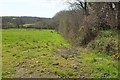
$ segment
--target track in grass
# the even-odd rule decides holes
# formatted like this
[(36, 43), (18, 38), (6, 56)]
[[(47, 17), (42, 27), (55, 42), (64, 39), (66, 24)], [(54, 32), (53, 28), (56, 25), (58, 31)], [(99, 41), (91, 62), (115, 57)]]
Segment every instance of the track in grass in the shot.
[[(54, 61), (55, 57), (54, 59), (53, 53), (58, 49), (62, 47), (70, 47), (70, 45), (64, 39), (64, 38), (55, 31), (53, 30), (38, 30), (32, 29), (28, 30), (24, 29), (11, 29), (7, 30), (3, 30), (3, 39), (2, 37), (3, 45), (3, 77), (21, 77), (19, 76), (26, 77), (30, 77), (29, 73), (35, 72), (35, 73), (39, 72), (39, 74), (37, 75), (35, 75), (35, 77), (39, 77), (44, 72), (40, 73), (38, 70), (44, 71), (45, 66), (46, 68), (46, 69), (51, 68), (50, 66)], [(26, 69), (28, 70), (24, 70), (25, 69)], [(22, 71), (23, 69), (23, 72), (20, 71)], [(47, 67), (48, 65), (48, 68)], [(16, 75), (17, 74), (19, 75)]]
[(52, 30), (45, 30), (27, 29), (10, 29), (6, 30), (3, 30), (2, 36), (3, 34), (2, 43), (2, 47), (3, 47), (2, 51), (3, 67), (2, 72), (3, 70), (2, 76), (5, 78), (20, 78), (18, 77), (27, 78), (50, 78), (67, 77), (71, 78), (86, 77), (117, 77), (117, 61), (114, 60), (110, 57), (102, 54), (95, 51), (91, 52), (91, 51), (84, 52), (83, 50), (85, 49), (77, 48), (79, 49), (74, 48), (59, 34), (56, 31)]

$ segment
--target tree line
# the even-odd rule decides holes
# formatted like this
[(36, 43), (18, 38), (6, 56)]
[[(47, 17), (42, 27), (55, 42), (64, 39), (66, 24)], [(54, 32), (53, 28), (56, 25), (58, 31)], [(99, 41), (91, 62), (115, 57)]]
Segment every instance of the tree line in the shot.
[[(81, 43), (76, 43), (76, 45), (79, 44), (86, 44), (90, 41), (95, 38), (100, 30), (115, 29), (120, 29), (118, 20), (119, 14), (118, 16), (119, 8), (118, 10), (119, 6), (119, 3), (115, 2), (114, 3), (110, 2), (94, 2), (96, 3), (88, 2), (90, 3), (84, 2), (79, 1), (81, 0), (77, 0), (73, 3), (71, 3), (72, 9), (67, 11), (62, 11), (58, 13), (54, 16), (54, 22), (55, 20), (57, 27), (58, 25), (57, 30), (67, 38), (71, 39), (70, 41), (74, 43), (79, 41)], [(82, 36), (84, 37), (81, 37)]]
[(20, 16), (22, 17), (10, 16), (3, 16), (2, 19), (2, 27), (3, 29), (12, 28), (30, 28), (45, 29), (52, 29), (55, 27), (52, 26), (52, 22), (51, 18), (46, 18), (34, 17)]

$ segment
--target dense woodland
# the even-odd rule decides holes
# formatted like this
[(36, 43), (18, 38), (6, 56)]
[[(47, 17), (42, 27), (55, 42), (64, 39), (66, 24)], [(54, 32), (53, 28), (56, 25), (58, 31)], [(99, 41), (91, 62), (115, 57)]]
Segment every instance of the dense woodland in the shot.
[[(120, 4), (117, 2), (103, 2), (97, 3), (99, 2), (94, 3), (90, 2), (81, 2), (80, 0), (76, 0), (76, 1), (72, 3), (68, 2), (70, 5), (70, 9), (68, 10), (64, 10), (59, 12), (52, 18), (47, 18), (29, 17), (12, 17), (6, 16), (2, 17), (2, 27), (3, 29), (10, 28), (28, 28), (47, 29), (54, 29), (58, 31), (61, 34), (72, 44), (77, 47), (80, 46), (81, 46), (97, 50), (102, 51), (110, 55), (116, 55), (114, 56), (118, 58), (118, 54), (117, 54), (119, 50), (118, 49), (119, 45), (118, 44), (118, 35), (120, 28), (120, 22), (119, 18), (120, 10)], [(107, 34), (105, 35), (104, 31), (107, 31), (111, 34), (107, 35)], [(102, 41), (103, 40), (98, 40), (103, 37), (107, 38), (106, 39)], [(102, 32), (103, 30), (103, 34)]]

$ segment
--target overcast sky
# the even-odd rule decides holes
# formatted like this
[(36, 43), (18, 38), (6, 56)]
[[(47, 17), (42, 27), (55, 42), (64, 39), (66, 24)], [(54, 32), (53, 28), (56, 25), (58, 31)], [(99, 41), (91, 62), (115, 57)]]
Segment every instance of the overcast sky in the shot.
[(0, 16), (31, 16), (44, 17), (48, 17), (50, 18), (54, 16), (55, 14), (56, 13), (62, 10), (67, 9), (68, 5), (66, 2), (68, 0), (0, 0)]

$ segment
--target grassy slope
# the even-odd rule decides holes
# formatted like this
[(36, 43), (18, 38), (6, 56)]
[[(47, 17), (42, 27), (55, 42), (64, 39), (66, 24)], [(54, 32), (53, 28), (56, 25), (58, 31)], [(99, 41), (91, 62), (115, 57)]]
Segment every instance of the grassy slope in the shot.
[(118, 44), (118, 32), (119, 31), (115, 30), (109, 29), (111, 30), (104, 30), (100, 31), (99, 35), (94, 39), (96, 40), (91, 41), (88, 46), (88, 47), (99, 51), (105, 53), (114, 57), (114, 59), (115, 57), (117, 60), (120, 55), (118, 52), (118, 46), (120, 46), (120, 44)]
[(53, 30), (38, 30), (32, 29), (28, 30), (24, 29), (10, 29), (6, 30), (3, 30), (3, 36), (2, 41), (3, 39), (3, 46), (2, 44), (3, 50), (2, 49), (3, 65), (3, 76), (4, 78), (11, 77), (35, 77), (40, 78), (49, 77), (47, 78), (53, 77), (51, 78), (60, 77), (68, 77), (72, 78), (79, 77), (117, 77), (117, 61), (113, 60), (111, 57), (104, 54), (102, 54), (96, 51), (84, 51), (86, 50), (80, 48), (76, 49), (78, 51), (71, 50), (72, 48), (70, 44), (66, 41), (65, 41), (63, 37)]

